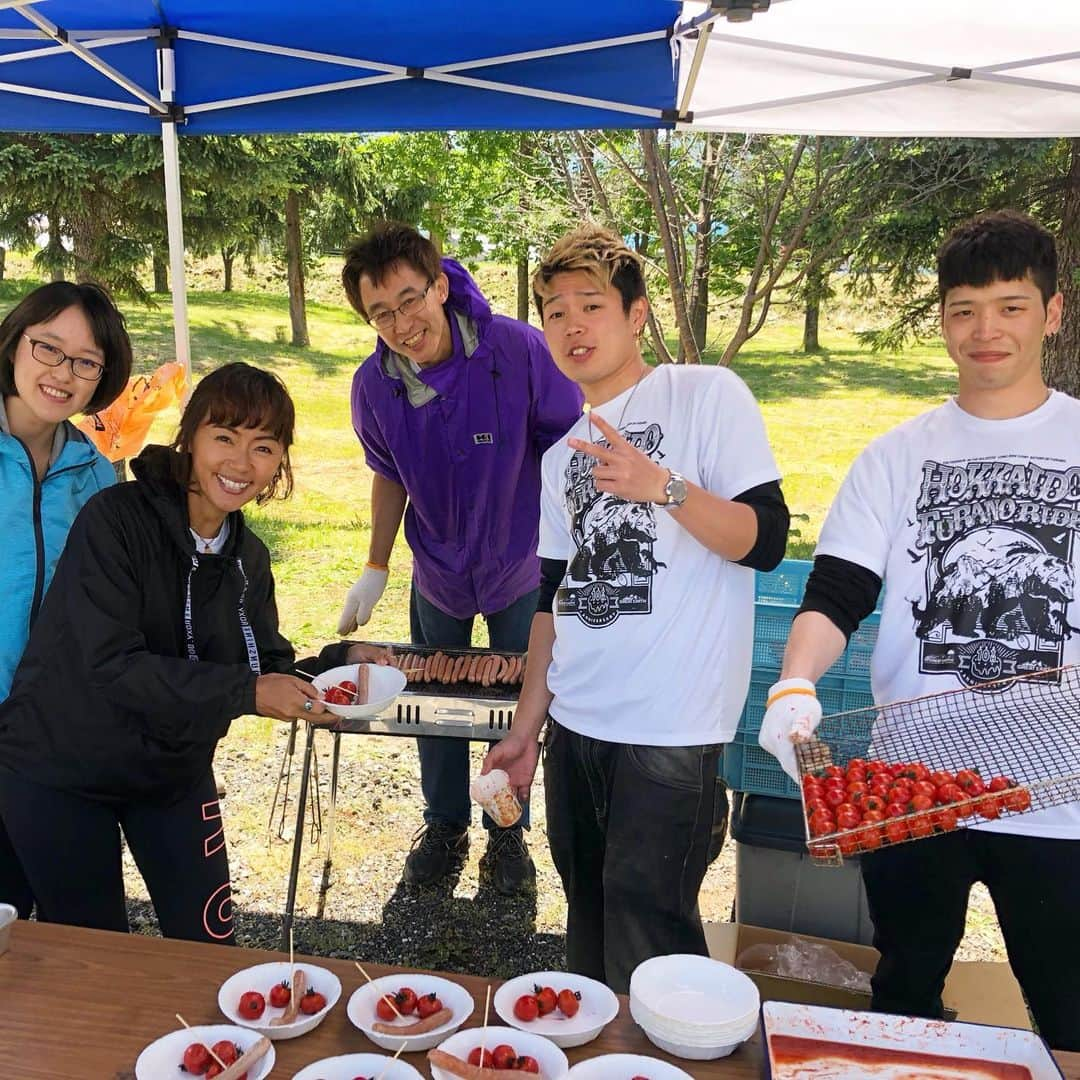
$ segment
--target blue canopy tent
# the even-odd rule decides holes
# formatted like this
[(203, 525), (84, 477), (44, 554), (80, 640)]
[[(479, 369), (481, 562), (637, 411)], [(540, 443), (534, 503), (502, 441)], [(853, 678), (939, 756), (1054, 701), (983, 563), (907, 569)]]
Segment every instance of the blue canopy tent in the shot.
[(463, 128), (518, 129), (674, 126), (677, 75), (671, 36), (681, 5), (670, 0), (628, 0), (600, 5), (573, 0), (549, 0), (525, 10), (514, 0), (469, 0), (411, 5), (383, 0), (260, 0), (133, 0), (0, 2), (0, 129), (23, 131), (160, 133), (163, 141), (177, 358), (190, 370), (184, 271), (178, 135)]
[(531, 5), (515, 0), (306, 0), (0, 0), (0, 129), (18, 131), (159, 133), (163, 140), (177, 357), (190, 368), (184, 281), (178, 134), (415, 130), (686, 127), (735, 131), (982, 136), (1080, 134), (1080, 4), (1073, 0), (1041, 0), (1030, 19), (1018, 20), (1015, 0), (910, 0), (895, 5), (857, 0), (549, 0)]

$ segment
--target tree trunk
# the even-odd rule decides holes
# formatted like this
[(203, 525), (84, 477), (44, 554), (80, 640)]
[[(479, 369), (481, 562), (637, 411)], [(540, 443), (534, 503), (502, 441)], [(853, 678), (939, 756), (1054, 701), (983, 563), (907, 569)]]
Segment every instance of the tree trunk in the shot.
[(528, 255), (523, 255), (516, 260), (517, 280), (517, 317), (520, 321), (527, 322), (529, 317), (531, 297)]
[(1063, 195), (1061, 226), (1057, 239), (1059, 286), (1064, 298), (1064, 316), (1061, 329), (1044, 343), (1043, 367), (1044, 375), (1049, 386), (1075, 397), (1080, 396), (1080, 139), (1070, 139), (1070, 167), (1066, 177)]
[(227, 293), (233, 291), (233, 268), (235, 255), (222, 251), (223, 271), (223, 291)]
[(287, 270), (289, 297), (289, 308), (292, 331), (291, 345), (300, 348), (307, 347), (310, 342), (307, 328), (299, 193), (291, 190), (286, 197), (286, 236)]
[(806, 301), (804, 317), (803, 347), (802, 351), (807, 354), (820, 352), (819, 331), (819, 325), (820, 307), (818, 301), (815, 299)]
[(6, 248), (0, 244), (0, 280), (3, 280), (5, 274), (6, 264)]
[(49, 214), (48, 249), (50, 253), (50, 279), (54, 282), (65, 280), (64, 257), (64, 250), (60, 232), (58, 214)]
[(153, 277), (154, 282), (153, 287), (154, 293), (165, 293), (169, 292), (169, 288), (167, 268), (167, 263), (164, 257), (155, 252), (152, 257)]

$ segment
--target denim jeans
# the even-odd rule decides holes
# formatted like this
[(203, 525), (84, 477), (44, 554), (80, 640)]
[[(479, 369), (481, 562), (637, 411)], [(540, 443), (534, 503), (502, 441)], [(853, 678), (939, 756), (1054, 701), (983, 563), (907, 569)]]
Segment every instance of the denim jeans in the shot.
[[(422, 792), (425, 800), (424, 820), (429, 824), (437, 822), (467, 829), (471, 816), (469, 793), (469, 741), (454, 737), (418, 737)], [(410, 626), (412, 643), (437, 648), (466, 648), (471, 646), (474, 617), (456, 618), (441, 611), (418, 591), (414, 581), (410, 599)], [(526, 594), (501, 611), (483, 617), (487, 621), (491, 649), (509, 652), (523, 652), (527, 649), (529, 635), (539, 593), (538, 588)], [(482, 822), (487, 829), (495, 828), (494, 822), (484, 813)], [(526, 804), (521, 824), (529, 825), (529, 810)]]
[(964, 932), (970, 888), (975, 881), (985, 882), (994, 904), (1010, 962), (1042, 1037), (1056, 1050), (1080, 1051), (1080, 841), (963, 829), (862, 855), (861, 869), (875, 930), (874, 945), (882, 954), (872, 981), (872, 1007), (878, 1011), (940, 1018), (943, 1014), (941, 991)]
[(717, 778), (720, 745), (664, 747), (612, 743), (580, 735), (550, 721), (544, 755), (548, 839), (555, 865), (561, 877), (568, 903), (566, 947), (568, 970), (603, 981), (616, 992), (627, 993), (633, 968), (652, 956), (674, 953), (708, 954), (698, 907), (698, 894), (711, 855), (717, 851), (713, 820), (726, 819), (726, 795)]

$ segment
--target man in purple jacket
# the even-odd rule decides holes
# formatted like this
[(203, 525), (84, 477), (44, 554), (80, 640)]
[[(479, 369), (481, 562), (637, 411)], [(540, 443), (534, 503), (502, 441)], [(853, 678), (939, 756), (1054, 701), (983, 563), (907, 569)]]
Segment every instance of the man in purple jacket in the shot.
[[(472, 278), (456, 261), (440, 258), (433, 244), (411, 227), (388, 222), (346, 249), (342, 281), (350, 303), (380, 334), (376, 350), (356, 371), (352, 386), (352, 420), (373, 474), (371, 536), (366, 569), (348, 593), (338, 628), (343, 636), (366, 624), (386, 585), (390, 554), (404, 514), (406, 540), (414, 556), (409, 620), (413, 643), (442, 648), (469, 647), (476, 614), (485, 616), (493, 650), (525, 651), (538, 594), (539, 566), (537, 555), (541, 456), (581, 415), (581, 391), (555, 368), (541, 332), (521, 322), (494, 314)], [(461, 870), (468, 849), (469, 801), (469, 744), (461, 739), (420, 737), (418, 741), (426, 821), (406, 861), (405, 880), (420, 885), (434, 882)], [(535, 873), (520, 826), (499, 830), (485, 814), (489, 845), (481, 864), (500, 892), (510, 894), (533, 882)]]

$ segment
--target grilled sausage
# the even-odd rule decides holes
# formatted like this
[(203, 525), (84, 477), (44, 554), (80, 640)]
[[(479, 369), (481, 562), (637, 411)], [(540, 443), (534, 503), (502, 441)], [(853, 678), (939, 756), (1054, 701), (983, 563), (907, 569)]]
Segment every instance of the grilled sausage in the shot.
[(408, 1025), (402, 1025), (396, 1026), (390, 1023), (376, 1022), (372, 1024), (372, 1030), (380, 1033), (403, 1037), (409, 1037), (425, 1033), (441, 1026), (449, 1021), (453, 1015), (452, 1010), (446, 1007), (429, 1016)]
[(431, 1064), (463, 1080), (520, 1080), (524, 1074), (517, 1070), (505, 1070), (475, 1066), (445, 1051), (436, 1048), (429, 1051), (427, 1056)]
[(232, 1064), (218, 1074), (218, 1080), (238, 1080), (247, 1073), (263, 1058), (270, 1048), (270, 1040), (262, 1036), (251, 1048), (246, 1051)]
[(270, 1020), (269, 1026), (282, 1026), (293, 1023), (297, 1018), (300, 1007), (300, 1002), (307, 988), (307, 980), (306, 973), (301, 969), (295, 969), (293, 977), (290, 1000), (285, 1012), (280, 1016)]

